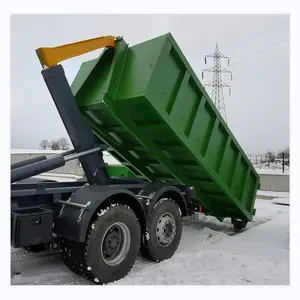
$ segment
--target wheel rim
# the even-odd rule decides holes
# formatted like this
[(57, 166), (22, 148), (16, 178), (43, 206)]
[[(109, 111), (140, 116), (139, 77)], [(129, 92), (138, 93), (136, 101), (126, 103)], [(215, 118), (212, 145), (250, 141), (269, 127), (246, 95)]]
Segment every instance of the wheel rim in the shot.
[(125, 258), (130, 248), (131, 241), (129, 228), (125, 224), (120, 222), (116, 222), (109, 227), (106, 231), (102, 240), (101, 245), (101, 255), (105, 263), (110, 266), (115, 266), (121, 263)]
[(172, 242), (175, 236), (176, 232), (176, 226), (175, 221), (172, 215), (168, 213), (164, 213), (160, 218), (157, 223), (156, 230), (156, 237), (158, 242), (162, 247), (166, 247), (170, 245)]

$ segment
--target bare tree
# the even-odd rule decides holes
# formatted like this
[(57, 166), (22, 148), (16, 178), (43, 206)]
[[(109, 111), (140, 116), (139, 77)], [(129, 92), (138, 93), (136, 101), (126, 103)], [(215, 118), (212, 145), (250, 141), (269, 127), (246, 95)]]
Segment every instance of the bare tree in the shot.
[(42, 140), (39, 145), (41, 148), (45, 150), (46, 149), (50, 147), (50, 144), (48, 140)]
[(61, 138), (59, 139), (58, 140), (58, 144), (59, 142), (60, 149), (64, 150), (68, 150), (70, 148), (70, 144), (68, 140), (65, 138)]
[(290, 157), (290, 148), (288, 147), (283, 151), (284, 153), (284, 157), (287, 159), (291, 158)]
[(285, 159), (289, 159), (290, 154), (290, 150), (288, 146), (285, 150), (280, 151), (280, 153), (278, 155), (279, 158), (283, 158), (283, 154)]
[(51, 149), (54, 150), (59, 150), (60, 149), (60, 145), (58, 141), (53, 140), (51, 143)]
[(272, 151), (268, 151), (266, 154), (266, 161), (269, 162), (273, 163), (275, 160), (275, 155)]

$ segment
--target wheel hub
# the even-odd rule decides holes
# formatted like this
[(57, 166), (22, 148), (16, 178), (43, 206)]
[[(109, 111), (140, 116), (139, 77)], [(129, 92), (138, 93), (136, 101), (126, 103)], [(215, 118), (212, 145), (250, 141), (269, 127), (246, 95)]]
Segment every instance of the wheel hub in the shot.
[[(123, 237), (119, 236), (118, 232), (112, 231), (114, 232), (108, 232), (107, 235), (104, 240), (105, 244), (106, 256), (109, 257), (113, 256), (118, 250), (120, 246), (120, 241), (122, 238)], [(111, 228), (110, 231), (112, 230)]]
[(173, 230), (173, 225), (171, 223), (167, 223), (164, 228), (164, 233), (167, 238), (170, 238), (172, 234)]
[(175, 236), (176, 230), (176, 226), (175, 221), (172, 215), (167, 213), (162, 215), (158, 221), (156, 229), (156, 236), (157, 240), (161, 246), (166, 247), (171, 244)]
[(127, 226), (124, 223), (118, 222), (110, 226), (107, 230), (102, 240), (101, 247), (101, 253), (102, 257), (106, 264), (111, 266), (115, 266), (119, 264), (123, 261), (127, 254), (129, 250), (130, 246), (130, 232)]

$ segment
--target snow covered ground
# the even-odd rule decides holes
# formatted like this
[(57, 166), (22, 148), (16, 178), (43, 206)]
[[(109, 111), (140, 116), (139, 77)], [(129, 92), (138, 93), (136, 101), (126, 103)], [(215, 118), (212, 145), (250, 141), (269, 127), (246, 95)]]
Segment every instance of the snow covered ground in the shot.
[(74, 181), (82, 177), (74, 174), (68, 174), (50, 173), (45, 173), (35, 176), (32, 177), (37, 178), (48, 180), (52, 180), (60, 182), (67, 182)]
[(290, 174), (289, 170), (285, 170), (284, 174), (282, 171), (282, 169), (278, 169), (264, 168), (256, 168), (257, 173), (260, 175), (290, 175)]
[(269, 163), (262, 163), (256, 164), (256, 162), (252, 160), (252, 163), (258, 174), (277, 175), (288, 175), (290, 174), (290, 170), (289, 166), (285, 165), (284, 169), (284, 173), (283, 174), (282, 162), (273, 163), (267, 164)]
[[(171, 259), (158, 263), (151, 262), (139, 257), (131, 271), (125, 278), (110, 284), (115, 285), (215, 285), (289, 285), (289, 206), (276, 204), (269, 200), (257, 199), (256, 204), (257, 212), (253, 222), (249, 223), (245, 231), (240, 233), (236, 233), (229, 221), (221, 223), (214, 218), (201, 215), (196, 219), (189, 218), (184, 220), (184, 225), (181, 243), (176, 253)], [(67, 269), (60, 260), (58, 253), (52, 252), (30, 253), (22, 249), (11, 249), (12, 285), (26, 285), (31, 284), (40, 285), (93, 284), (74, 274)], [(289, 197), (283, 197), (287, 201)]]
[(289, 198), (290, 193), (288, 192), (282, 192), (270, 191), (266, 191), (258, 190), (257, 193), (257, 198), (260, 198), (258, 197), (263, 196), (271, 198)]

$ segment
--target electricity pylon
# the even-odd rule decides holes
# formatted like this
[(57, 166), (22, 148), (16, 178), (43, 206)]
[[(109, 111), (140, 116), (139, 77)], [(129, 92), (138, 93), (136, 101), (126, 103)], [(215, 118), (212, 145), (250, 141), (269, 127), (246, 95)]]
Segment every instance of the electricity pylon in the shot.
[(229, 89), (229, 95), (231, 95), (231, 87), (227, 83), (223, 82), (222, 77), (222, 73), (230, 73), (231, 75), (231, 81), (232, 79), (232, 72), (224, 68), (222, 70), (221, 63), (221, 59), (223, 58), (228, 59), (228, 67), (229, 65), (229, 57), (223, 55), (219, 50), (218, 44), (216, 44), (215, 52), (213, 54), (205, 55), (205, 65), (207, 62), (207, 57), (210, 57), (214, 59), (214, 66), (210, 68), (202, 70), (202, 78), (204, 78), (204, 72), (213, 72), (213, 81), (207, 84), (204, 84), (204, 86), (211, 86), (212, 88), (212, 93), (211, 97), (213, 102), (226, 122), (227, 122), (227, 120), (225, 104), (223, 92), (223, 87), (228, 87)]

